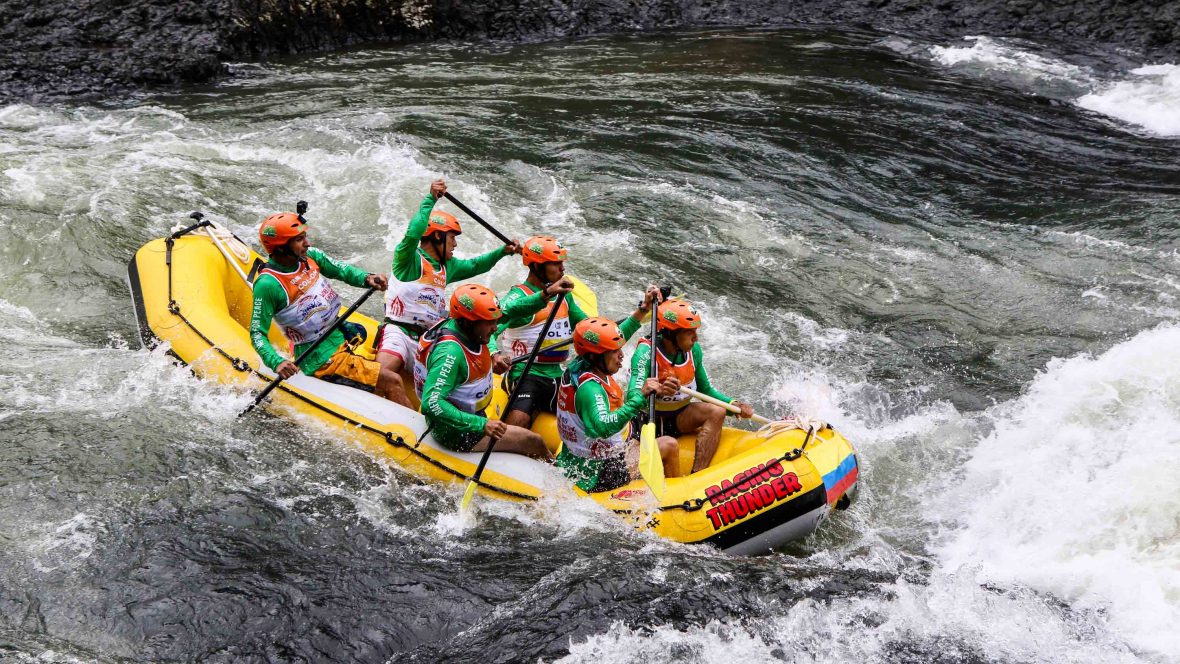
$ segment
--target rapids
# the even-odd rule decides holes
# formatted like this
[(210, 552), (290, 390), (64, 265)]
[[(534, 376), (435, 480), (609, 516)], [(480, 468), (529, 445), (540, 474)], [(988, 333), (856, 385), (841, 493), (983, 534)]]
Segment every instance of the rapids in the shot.
[[(1180, 78), (1176, 64), (1130, 61), (1126, 55), (980, 37), (936, 43), (877, 33), (812, 30), (682, 32), (540, 44), (432, 44), (239, 66), (224, 84), (97, 106), (0, 106), (0, 653), (19, 661), (569, 661), (1164, 662), (1180, 660), (1180, 133)], [(606, 314), (630, 311), (647, 282), (670, 283), (703, 309), (706, 360), (715, 383), (766, 412), (802, 412), (831, 421), (861, 450), (861, 499), (807, 540), (766, 556), (741, 560), (636, 534), (587, 500), (515, 505), (481, 500), (476, 526), (460, 529), (453, 518), (459, 489), (422, 485), (313, 427), (260, 414), (234, 418), (251, 396), (196, 379), (162, 352), (141, 350), (123, 274), (132, 252), (199, 209), (249, 240), (263, 216), (307, 199), (314, 243), (336, 256), (380, 272), (432, 178), (442, 175), (458, 197), (514, 235), (553, 234), (570, 246), (570, 269), (596, 289)], [(488, 250), (496, 241), (469, 222), (458, 253)], [(506, 260), (488, 278), (501, 291), (517, 281), (522, 269)]]

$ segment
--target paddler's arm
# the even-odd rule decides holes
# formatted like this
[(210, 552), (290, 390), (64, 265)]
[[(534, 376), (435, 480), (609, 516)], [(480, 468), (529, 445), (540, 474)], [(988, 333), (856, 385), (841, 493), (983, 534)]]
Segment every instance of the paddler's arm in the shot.
[(629, 341), (636, 333), (642, 329), (641, 314), (637, 317), (634, 313), (621, 322), (619, 326), (625, 341)]
[(500, 319), (499, 323), (488, 344), (491, 353), (495, 354), (499, 351), (497, 341), (499, 336), (510, 327), (518, 327), (527, 323), (535, 313), (544, 304), (540, 304), (528, 314), (523, 311), (509, 315), (505, 309), (512, 304), (512, 310), (516, 311), (516, 301), (522, 298), (529, 297), (519, 286), (513, 286), (501, 300), (501, 309), (504, 313)]
[(501, 303), (502, 317), (515, 319), (520, 318), (529, 318), (545, 307), (549, 300), (559, 293), (568, 293), (572, 288), (572, 284), (559, 281), (551, 284), (546, 288), (527, 295), (520, 293), (520, 297), (510, 298), (511, 293)]
[(421, 264), (418, 254), (418, 248), (422, 237), (429, 223), (429, 218), (437, 199), (433, 192), (435, 188), (432, 184), (432, 193), (426, 195), (421, 204), (419, 210), (410, 222), (405, 234), (395, 247), (392, 266), (392, 273), (399, 280), (404, 282), (415, 281), (421, 277)]
[(274, 371), (285, 359), (275, 349), (269, 341), (268, 335), (275, 312), (287, 306), (287, 294), (281, 285), (271, 276), (264, 274), (256, 279), (253, 291), (253, 307), (250, 326), (251, 343), (266, 367)]
[[(633, 353), (631, 361), (631, 374), (628, 387), (628, 391), (638, 391), (641, 387), (644, 380), (649, 377), (649, 365), (651, 349), (651, 345), (639, 343)], [(619, 328), (623, 329), (622, 324)], [(626, 335), (625, 329), (623, 334)]]
[(448, 284), (483, 274), (489, 271), (502, 259), (518, 252), (518, 243), (512, 243), (471, 258), (459, 258), (453, 257), (446, 263), (447, 279)]
[(427, 376), (423, 389), (421, 411), (432, 423), (437, 422), (463, 433), (482, 433), (488, 419), (479, 415), (462, 411), (445, 399), (458, 386), (463, 384), (468, 379), (464, 354), (456, 341), (446, 340), (438, 343), (429, 355), (427, 367)]
[(593, 438), (607, 438), (622, 430), (631, 420), (645, 408), (647, 401), (639, 390), (629, 390), (624, 404), (614, 411), (610, 410), (608, 397), (604, 388), (597, 381), (588, 380), (579, 387), (575, 397), (576, 409), (588, 435)]
[(366, 287), (366, 281), (370, 273), (352, 265), (332, 258), (317, 248), (308, 248), (308, 256), (316, 261), (323, 275), (328, 278), (341, 280), (354, 287)]
[(698, 342), (693, 347), (691, 351), (695, 368), (695, 377), (697, 385), (697, 391), (727, 403), (734, 403), (733, 399), (713, 387), (709, 379), (703, 363), (703, 353)]
[[(641, 323), (643, 318), (651, 310), (654, 303), (663, 302), (663, 297), (658, 286), (651, 285), (647, 288), (642, 303), (619, 327), (627, 340), (645, 326)], [(658, 343), (658, 339), (651, 339), (648, 345), (639, 344), (632, 356), (631, 367), (631, 375), (628, 390), (639, 390), (650, 375), (650, 365), (652, 344)]]
[[(648, 289), (640, 306), (627, 318), (622, 321), (619, 325), (625, 341), (629, 341), (633, 337), (636, 332), (640, 331), (643, 327), (642, 321), (651, 309), (652, 301), (659, 301), (659, 288), (651, 285)], [(631, 387), (637, 387), (633, 381)], [(634, 367), (635, 363), (633, 358), (632, 366)], [(643, 376), (648, 375), (644, 372)]]

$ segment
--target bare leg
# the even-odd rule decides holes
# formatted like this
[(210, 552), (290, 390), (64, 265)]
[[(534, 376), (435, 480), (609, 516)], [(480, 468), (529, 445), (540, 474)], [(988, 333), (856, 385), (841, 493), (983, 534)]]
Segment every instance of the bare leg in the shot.
[(515, 408), (507, 412), (506, 416), (500, 418), (507, 424), (526, 429), (530, 429), (533, 418), (531, 414)]
[(707, 467), (711, 462), (719, 444), (720, 436), (726, 414), (724, 409), (716, 405), (698, 402), (694, 402), (685, 407), (677, 416), (677, 426), (680, 431), (687, 433), (696, 432), (696, 440), (695, 457), (691, 472), (695, 473)]
[[(552, 462), (554, 458), (546, 446), (541, 436), (527, 429), (517, 426), (509, 425), (506, 432), (496, 443), (493, 449), (497, 452), (503, 452), (519, 454), (546, 461)], [(479, 443), (472, 448), (472, 452), (482, 452), (488, 448), (489, 439), (485, 436)]]
[(670, 436), (661, 436), (656, 440), (664, 468), (665, 477), (671, 478), (680, 476), (680, 465), (679, 442), (677, 439)]
[(381, 368), (376, 388), (377, 395), (409, 408), (413, 408), (407, 396), (402, 371), (404, 363), (399, 356), (384, 352), (378, 354), (377, 358)]
[(420, 400), (412, 386), (414, 385), (414, 380), (410, 370), (404, 366), (399, 373), (401, 379), (404, 392), (409, 403), (410, 408), (417, 411), (420, 410)]
[[(679, 442), (676, 438), (669, 436), (660, 436), (656, 441), (661, 458), (665, 477), (680, 477), (679, 452)], [(639, 439), (633, 439), (632, 444), (628, 447), (625, 458), (632, 480), (640, 478), (639, 468), (640, 448), (640, 443)]]

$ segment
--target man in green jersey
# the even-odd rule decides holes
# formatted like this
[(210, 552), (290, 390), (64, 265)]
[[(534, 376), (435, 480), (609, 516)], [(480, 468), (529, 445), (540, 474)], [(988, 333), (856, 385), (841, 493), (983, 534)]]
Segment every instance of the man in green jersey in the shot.
[(422, 409), (436, 441), (445, 448), (460, 452), (476, 452), (486, 450), (492, 438), (496, 439), (495, 450), (520, 454), (549, 461), (553, 458), (541, 437), (528, 429), (488, 418), (484, 413), (492, 399), (493, 379), (493, 361), (487, 344), (502, 314), (511, 316), (522, 310), (538, 310), (547, 299), (568, 293), (570, 287), (559, 282), (526, 298), (520, 298), (510, 305), (501, 306), (491, 289), (475, 284), (466, 284), (456, 289), (450, 300), (450, 318), (421, 335), (416, 383), (420, 390)]
[[(742, 418), (750, 418), (753, 414), (752, 406), (730, 398), (712, 386), (704, 366), (702, 350), (698, 342), (698, 330), (701, 325), (701, 317), (692, 305), (682, 300), (670, 300), (658, 306), (656, 357), (659, 380), (670, 379), (676, 389), (659, 395), (656, 402), (656, 426), (658, 434), (672, 436), (696, 434), (695, 458), (690, 472), (694, 473), (708, 467), (718, 446), (724, 419), (728, 411), (716, 405), (702, 402), (692, 402), (690, 397), (677, 390), (681, 385), (738, 407)], [(652, 354), (652, 339), (643, 339), (638, 344), (631, 363), (631, 387), (635, 388), (642, 378), (648, 376)]]
[(502, 258), (519, 252), (518, 243), (514, 242), (470, 259), (455, 258), (453, 254), (457, 236), (463, 232), (458, 220), (449, 213), (433, 210), (434, 205), (446, 192), (445, 182), (441, 179), (433, 182), (417, 213), (408, 226), (404, 236), (395, 248), (392, 266), (391, 286), (386, 293), (385, 321), (377, 347), (378, 363), (401, 377), (394, 389), (394, 400), (407, 406), (414, 407), (405, 387), (415, 373), (416, 353), (420, 334), (446, 317), (445, 288), (448, 284), (486, 273)]
[[(517, 398), (503, 419), (509, 424), (529, 429), (536, 414), (542, 412), (556, 413), (557, 384), (562, 374), (562, 363), (570, 356), (569, 345), (574, 326), (588, 317), (568, 292), (559, 303), (551, 301), (540, 310), (522, 310), (519, 315), (502, 317), (490, 345), (493, 354), (503, 352), (516, 357), (524, 356), (533, 348), (554, 306), (559, 308), (541, 344), (540, 351), (528, 376), (521, 380), (523, 364), (514, 365), (507, 376), (506, 389), (516, 389)], [(572, 282), (564, 276), (564, 265), (568, 252), (554, 237), (536, 236), (526, 240), (521, 247), (522, 260), (529, 272), (525, 281), (513, 287), (503, 298), (505, 307), (519, 300), (531, 297), (549, 284), (561, 283), (572, 289)]]
[[(271, 259), (259, 270), (253, 285), (253, 308), (250, 326), (251, 342), (264, 364), (286, 380), (299, 371), (318, 377), (338, 377), (374, 389), (379, 396), (392, 398), (392, 386), (398, 382), (397, 374), (383, 370), (376, 362), (354, 354), (339, 329), (329, 332), (336, 322), (342, 303), (327, 279), (339, 279), (355, 287), (370, 287), (384, 290), (387, 285), (386, 277), (367, 273), (351, 265), (336, 261), (318, 249), (310, 247), (303, 219), (295, 213), (280, 213), (268, 217), (260, 228), (260, 239)], [(268, 333), (273, 320), (293, 344), (296, 357), (322, 337), (328, 335), (299, 366), (281, 356), (269, 342)]]
[[(638, 476), (639, 440), (632, 435), (631, 420), (644, 411), (649, 394), (669, 391), (672, 385), (662, 385), (657, 379), (647, 378), (624, 394), (623, 387), (613, 376), (622, 367), (624, 343), (640, 328), (641, 311), (638, 316), (629, 317), (621, 326), (608, 319), (592, 317), (578, 324), (572, 337), (578, 356), (563, 373), (559, 389), (557, 421), (563, 445), (555, 463), (586, 492), (608, 491), (627, 484)], [(667, 477), (679, 477), (679, 452), (676, 438), (662, 436), (656, 440)], [(651, 304), (651, 293), (645, 303)]]

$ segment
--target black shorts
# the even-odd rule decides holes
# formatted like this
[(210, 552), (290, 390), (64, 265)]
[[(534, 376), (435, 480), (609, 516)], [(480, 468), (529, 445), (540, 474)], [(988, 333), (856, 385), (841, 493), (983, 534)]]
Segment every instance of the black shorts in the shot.
[(609, 491), (628, 484), (631, 480), (630, 474), (628, 470), (625, 455), (618, 455), (604, 460), (600, 468), (596, 484), (589, 492), (600, 492)]
[(678, 437), (685, 434), (679, 430), (676, 420), (678, 416), (684, 409), (673, 411), (663, 411), (657, 410), (655, 416), (656, 436), (665, 436)]
[[(531, 373), (522, 380), (516, 399), (512, 405), (512, 410), (518, 410), (526, 413), (533, 414), (541, 411), (556, 414), (556, 401), (558, 385), (558, 379), (538, 376)], [(515, 385), (507, 385), (510, 393)]]
[(463, 432), (464, 433), (450, 434), (435, 433), (435, 441), (445, 448), (455, 452), (469, 452), (482, 440), (487, 436), (483, 433)]

